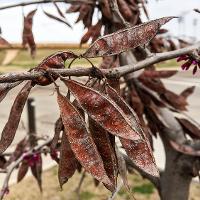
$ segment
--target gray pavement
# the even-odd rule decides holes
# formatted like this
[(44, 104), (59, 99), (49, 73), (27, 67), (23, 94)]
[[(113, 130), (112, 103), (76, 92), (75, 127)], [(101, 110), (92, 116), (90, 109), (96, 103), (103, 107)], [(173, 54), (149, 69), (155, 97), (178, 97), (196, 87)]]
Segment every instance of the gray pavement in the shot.
[[(56, 94), (54, 94), (54, 89), (53, 85), (46, 87), (42, 87), (36, 86), (31, 92), (30, 97), (35, 97), (36, 107), (36, 113), (37, 133), (40, 135), (47, 135), (52, 136), (54, 128), (54, 123), (59, 116), (58, 106), (56, 102)], [(164, 80), (164, 82), (168, 88), (174, 91), (179, 93), (185, 88), (190, 86), (195, 85), (196, 87), (195, 93), (189, 99), (190, 106), (189, 107), (189, 114), (195, 119), (200, 122), (199, 114), (200, 106), (199, 102), (200, 96), (200, 81), (199, 76), (192, 76), (190, 72), (180, 72), (175, 76), (169, 79)], [(20, 90), (21, 86), (12, 90), (7, 96), (0, 104), (0, 130), (2, 130), (5, 124), (8, 117), (11, 106), (18, 91)], [(15, 138), (13, 143), (7, 151), (11, 151), (19, 140), (20, 140), (25, 136), (27, 129), (27, 109), (24, 109), (19, 127)], [(162, 168), (164, 167), (165, 159), (164, 153), (161, 141), (158, 139), (154, 141), (155, 145), (155, 153), (156, 161), (159, 167)], [(50, 167), (54, 164), (49, 158), (45, 158), (44, 165), (45, 170)], [(60, 84), (61, 86), (61, 90), (65, 95), (67, 91), (65, 85)], [(0, 187), (3, 180), (4, 175), (0, 173)], [(16, 174), (14, 174), (11, 182), (14, 182), (16, 179)]]

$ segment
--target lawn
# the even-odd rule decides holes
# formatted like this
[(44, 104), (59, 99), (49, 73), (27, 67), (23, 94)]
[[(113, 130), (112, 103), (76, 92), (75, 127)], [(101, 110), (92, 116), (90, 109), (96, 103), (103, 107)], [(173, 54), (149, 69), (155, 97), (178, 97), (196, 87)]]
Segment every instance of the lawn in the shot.
[[(28, 51), (24, 50), (20, 50), (18, 53), (18, 54), (9, 64), (5, 66), (1, 66), (1, 64), (6, 53), (6, 50), (0, 51), (0, 72), (4, 72), (20, 70), (27, 70), (36, 66), (45, 58), (50, 55), (56, 52), (61, 51), (71, 51), (77, 54), (80, 54), (84, 52), (86, 50), (84, 49), (60, 49), (56, 50), (54, 49), (50, 50), (44, 49), (38, 49), (37, 52), (36, 56), (33, 60), (31, 57)], [(72, 67), (75, 66), (81, 67), (82, 66), (90, 66), (89, 62), (85, 59), (78, 59), (73, 63)], [(98, 65), (98, 63), (100, 63), (101, 58), (95, 58), (90, 60), (94, 63), (92, 64)], [(68, 65), (71, 60), (65, 62), (67, 67)]]
[[(44, 49), (38, 49), (37, 52), (35, 59), (32, 59), (28, 51), (26, 50), (20, 50), (14, 60), (12, 60), (9, 64), (5, 66), (1, 66), (1, 64), (6, 53), (6, 51), (4, 50), (0, 51), (0, 72), (5, 72), (23, 70), (27, 70), (36, 66), (46, 57), (58, 51), (67, 51), (65, 50), (71, 51), (77, 54), (80, 54), (84, 52), (86, 50), (84, 49), (59, 49), (55, 50), (55, 49), (50, 50)], [(156, 67), (160, 69), (165, 68), (178, 67), (179, 65), (180, 64), (176, 62), (176, 59), (175, 59), (157, 64)], [(90, 66), (89, 62), (87, 60), (83, 59), (78, 59), (73, 63), (72, 67), (75, 66), (81, 67), (82, 66)], [(90, 60), (97, 66), (100, 64), (101, 60), (101, 58), (95, 58)], [(66, 66), (68, 65), (71, 60), (66, 62)]]
[[(10, 188), (10, 194), (6, 195), (5, 200), (41, 200), (39, 199), (46, 200), (77, 200), (77, 195), (75, 191), (79, 182), (81, 175), (77, 173), (65, 184), (62, 191), (60, 190), (57, 177), (57, 167), (53, 167), (43, 173), (43, 193), (41, 194), (33, 177), (29, 177), (24, 179), (21, 183), (12, 185)], [(152, 184), (148, 181), (144, 179), (138, 174), (129, 174), (128, 177), (129, 183), (131, 190), (131, 196), (124, 187), (119, 191), (117, 196), (116, 196), (115, 200), (126, 200), (133, 199), (132, 195), (138, 200), (158, 200), (159, 198), (156, 190)], [(90, 175), (87, 174), (82, 186), (81, 192), (80, 197), (81, 195), (81, 200), (106, 200), (112, 194), (104, 188), (102, 184), (97, 187), (94, 186), (94, 182)], [(200, 195), (200, 185), (196, 183), (192, 183), (190, 200), (198, 200)]]

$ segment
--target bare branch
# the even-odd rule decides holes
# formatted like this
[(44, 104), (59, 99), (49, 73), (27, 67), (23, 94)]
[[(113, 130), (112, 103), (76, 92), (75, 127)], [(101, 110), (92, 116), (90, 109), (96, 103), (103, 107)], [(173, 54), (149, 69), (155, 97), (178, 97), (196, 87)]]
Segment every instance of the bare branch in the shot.
[(5, 194), (8, 190), (8, 186), (10, 178), (11, 175), (14, 170), (21, 162), (24, 158), (33, 154), (38, 151), (49, 143), (52, 139), (49, 139), (47, 140), (43, 143), (38, 145), (32, 149), (22, 155), (21, 157), (11, 164), (7, 170), (6, 178), (5, 178), (3, 186), (0, 192), (0, 200), (2, 200)]
[(115, 20), (122, 23), (125, 27), (129, 26), (129, 23), (125, 21), (125, 20), (119, 10), (119, 8), (116, 0), (111, 0), (110, 3), (110, 7), (113, 13), (113, 16), (114, 20)]
[(84, 171), (81, 176), (79, 183), (76, 189), (75, 190), (76, 194), (77, 192), (77, 196), (78, 200), (81, 200), (80, 194), (81, 190), (81, 187), (83, 183), (86, 176), (86, 171)]
[[(32, 1), (20, 3), (13, 4), (0, 7), (0, 11), (1, 10), (12, 8), (18, 7), (31, 5), (36, 4), (41, 4), (52, 3), (52, 0), (38, 0), (36, 1)], [(54, 2), (61, 2), (73, 4), (81, 3), (92, 4), (94, 5), (94, 2), (93, 1), (85, 0), (54, 0)]]
[(123, 185), (123, 180), (121, 180), (117, 187), (115, 191), (112, 195), (112, 196), (107, 199), (109, 200), (114, 200), (117, 195), (123, 186), (124, 184)]
[(141, 176), (151, 181), (155, 186), (155, 187), (159, 189), (160, 185), (159, 177), (155, 177), (150, 174), (149, 174), (145, 172), (133, 163), (132, 161), (127, 155), (123, 154), (122, 154), (124, 159), (126, 162), (126, 164), (135, 169), (141, 174)]
[[(138, 64), (132, 65), (124, 65), (124, 66), (112, 69), (101, 69), (101, 70), (107, 78), (113, 78), (117, 76), (124, 76), (132, 72), (137, 71), (154, 64), (171, 59), (176, 58), (181, 55), (188, 54), (195, 50), (200, 48), (200, 43), (197, 43), (197, 44), (186, 47), (178, 50), (161, 53), (158, 53), (151, 57), (137, 63)], [(32, 70), (31, 72), (24, 72), (20, 73), (20, 72), (13, 73), (9, 73), (2, 75), (0, 75), (0, 83), (11, 82), (13, 82), (25, 80), (32, 80), (46, 74), (44, 73), (46, 72), (40, 72)], [(64, 76), (74, 76), (78, 77), (83, 76), (89, 76), (94, 69), (94, 68), (90, 67), (92, 68), (83, 68), (63, 69), (49, 69), (48, 72), (52, 73), (56, 73), (61, 75)]]

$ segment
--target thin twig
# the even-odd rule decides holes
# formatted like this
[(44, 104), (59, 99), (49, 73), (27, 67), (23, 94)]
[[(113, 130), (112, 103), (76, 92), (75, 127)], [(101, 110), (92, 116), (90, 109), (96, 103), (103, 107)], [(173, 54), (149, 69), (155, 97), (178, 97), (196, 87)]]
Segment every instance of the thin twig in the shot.
[[(176, 58), (182, 55), (191, 53), (193, 51), (200, 48), (200, 43), (196, 43), (198, 44), (193, 45), (180, 49), (172, 51), (162, 53), (158, 53), (151, 57), (137, 63), (135, 65), (133, 64), (126, 65), (112, 69), (101, 69), (102, 73), (108, 78), (118, 77), (120, 76), (124, 76), (132, 72), (133, 72), (137, 71), (154, 64), (164, 61)], [(11, 82), (15, 82), (25, 80), (33, 80), (45, 74), (45, 72), (43, 71), (36, 71), (32, 70), (31, 72), (23, 72), (9, 73), (2, 75), (0, 75), (0, 83)], [(72, 69), (49, 69), (48, 72), (53, 73), (51, 74), (56, 73), (63, 76), (74, 76), (78, 77), (83, 76), (90, 76), (93, 69), (94, 68), (74, 68)]]
[[(12, 8), (18, 7), (27, 6), (35, 4), (45, 4), (52, 3), (52, 0), (36, 0), (38, 1), (33, 1), (18, 3), (4, 6), (0, 7), (0, 11), (1, 10)], [(61, 2), (73, 4), (81, 3), (92, 4), (94, 5), (94, 2), (93, 1), (85, 0), (54, 0), (54, 2), (59, 2), (57, 3)]]
[(86, 171), (84, 171), (81, 176), (79, 183), (76, 189), (75, 190), (76, 194), (77, 193), (78, 200), (82, 200), (80, 198), (80, 193), (81, 187), (86, 176)]
[(115, 191), (112, 195), (112, 196), (107, 199), (109, 200), (114, 200), (118, 193), (120, 191), (124, 184), (123, 185), (123, 180), (121, 180), (117, 187)]
[(119, 8), (116, 0), (110, 0), (110, 7), (112, 11), (114, 20), (116, 20), (123, 24), (125, 26), (123, 27), (128, 27), (130, 24), (127, 22), (126, 21), (123, 17), (119, 10)]
[(49, 143), (52, 139), (49, 139), (47, 140), (43, 143), (36, 146), (32, 149), (25, 153), (19, 158), (14, 162), (11, 164), (7, 170), (7, 172), (2, 188), (0, 192), (0, 200), (2, 200), (5, 194), (8, 190), (8, 188), (10, 177), (15, 168), (21, 163), (24, 158), (33, 154), (38, 151)]

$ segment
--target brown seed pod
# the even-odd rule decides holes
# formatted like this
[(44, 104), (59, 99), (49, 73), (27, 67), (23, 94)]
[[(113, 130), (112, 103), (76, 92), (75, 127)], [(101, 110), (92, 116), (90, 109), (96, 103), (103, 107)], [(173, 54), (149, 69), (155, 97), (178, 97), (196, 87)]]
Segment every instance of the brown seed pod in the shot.
[(22, 179), (23, 181), (23, 179), (27, 173), (28, 171), (29, 166), (27, 162), (28, 161), (22, 161), (22, 162), (19, 168), (17, 176), (17, 182), (20, 182)]
[(183, 91), (180, 93), (180, 96), (184, 97), (186, 99), (191, 95), (194, 93), (195, 87), (196, 86), (192, 86), (192, 87), (187, 88)]
[(55, 124), (54, 132), (54, 136), (51, 142), (51, 147), (50, 145), (51, 149), (55, 149), (58, 143), (60, 137), (60, 133), (64, 130), (64, 125), (63, 127), (62, 119), (60, 118), (58, 118)]
[(96, 146), (88, 130), (87, 130), (85, 122), (83, 118), (78, 111), (67, 98), (60, 94), (59, 90), (57, 88), (57, 95), (58, 93), (57, 99), (61, 114), (61, 116), (68, 139), (70, 143), (70, 145), (77, 159), (85, 169), (85, 170), (91, 174), (98, 180), (108, 185), (112, 185), (106, 173), (101, 156), (100, 156)]
[(166, 90), (165, 93), (164, 92), (161, 96), (161, 100), (162, 99), (175, 108), (179, 110), (185, 111), (186, 109), (187, 111), (186, 107), (188, 104), (186, 100), (183, 96), (175, 94), (175, 93), (169, 90)]
[(82, 45), (84, 43), (88, 42), (89, 39), (92, 38), (92, 42), (94, 42), (101, 34), (102, 22), (103, 21), (99, 20), (96, 25), (89, 27), (88, 30), (81, 39), (80, 45)]
[(142, 139), (137, 141), (133, 141), (122, 138), (120, 138), (122, 145), (131, 159), (136, 165), (137, 166), (146, 172), (154, 176), (159, 176), (158, 170), (156, 166), (151, 147), (150, 146), (145, 134), (142, 129), (140, 125), (140, 122), (137, 116), (134, 111), (130, 107), (118, 94), (114, 89), (109, 86), (108, 85), (106, 89), (110, 98), (120, 107), (130, 120), (134, 129), (136, 133), (142, 136)]
[(200, 131), (199, 127), (198, 127), (190, 121), (184, 118), (177, 118), (177, 119), (185, 132), (185, 133), (189, 134), (191, 138), (198, 139), (200, 139)]
[(165, 17), (159, 19), (153, 20), (139, 25), (124, 29), (118, 31), (104, 36), (95, 41), (83, 55), (84, 56), (88, 58), (105, 56), (109, 56), (119, 54), (130, 49), (135, 48), (139, 46), (141, 46), (149, 42), (156, 34), (160, 27), (175, 17)]
[(171, 140), (170, 143), (173, 148), (177, 151), (187, 155), (194, 156), (198, 156), (199, 158), (200, 154), (200, 150), (196, 150), (189, 145), (185, 144), (179, 144)]
[[(66, 51), (62, 51), (51, 55), (46, 58), (33, 70), (38, 71), (44, 70), (43, 71), (50, 69), (48, 68), (51, 68), (60, 69), (65, 68), (64, 62), (68, 59), (73, 59), (78, 57), (78, 56), (71, 52)], [(43, 75), (45, 76), (41, 76), (35, 79), (34, 80), (35, 83), (39, 85), (45, 86), (51, 84), (53, 82), (51, 78), (49, 76)], [(57, 75), (52, 75), (52, 77), (55, 81), (58, 77)]]
[(42, 159), (41, 154), (36, 154), (37, 158), (37, 162), (36, 160), (33, 160), (33, 162), (31, 166), (30, 165), (31, 169), (31, 172), (32, 174), (35, 178), (38, 184), (40, 190), (42, 193)]
[(116, 136), (122, 137), (127, 139), (136, 140), (140, 139), (140, 137), (133, 129), (130, 123), (130, 120), (126, 117), (122, 111), (113, 101), (109, 99), (103, 94), (93, 89), (83, 85), (82, 84), (72, 80), (63, 80), (63, 81), (72, 93), (76, 99), (88, 115), (107, 131), (112, 134)]
[(12, 154), (9, 158), (5, 166), (7, 167), (8, 166), (13, 162), (17, 160), (25, 151), (29, 141), (28, 141), (26, 137), (24, 138), (19, 142), (18, 143), (15, 148), (15, 149)]
[(36, 49), (36, 45), (35, 43), (33, 34), (32, 29), (33, 21), (33, 17), (35, 14), (37, 10), (36, 8), (35, 10), (34, 10), (30, 12), (29, 13), (25, 18), (24, 16), (24, 26), (23, 33), (22, 44), (25, 48), (26, 45), (28, 45), (31, 51), (31, 56), (34, 57), (35, 55)]
[(106, 172), (112, 183), (112, 188), (108, 187), (110, 186), (105, 185), (111, 192), (115, 191), (117, 183), (117, 162), (115, 152), (112, 145), (109, 137), (109, 133), (106, 131), (100, 126), (92, 119), (89, 116), (89, 129), (93, 139), (102, 158)]
[(49, 13), (45, 11), (43, 11), (45, 15), (52, 19), (53, 19), (66, 25), (71, 28), (73, 27), (67, 22), (65, 18), (63, 19), (64, 18), (60, 18)]
[(70, 13), (77, 12), (80, 10), (81, 5), (79, 4), (74, 4), (70, 6), (66, 11), (66, 13)]
[(117, 1), (119, 8), (119, 9), (123, 16), (127, 21), (131, 21), (131, 20), (134, 16), (134, 15), (130, 8), (128, 4), (125, 0), (117, 0)]
[(0, 169), (4, 169), (5, 165), (7, 161), (5, 157), (6, 156), (0, 155)]
[(18, 94), (15, 100), (11, 109), (9, 117), (7, 122), (3, 130), (1, 135), (0, 146), (0, 154), (4, 152), (12, 142), (14, 138), (16, 131), (18, 127), (22, 112), (27, 99), (31, 89), (32, 89), (32, 81), (28, 81)]
[(103, 0), (100, 2), (100, 6), (102, 13), (103, 17), (108, 18), (106, 19), (112, 20), (112, 13), (110, 9), (109, 0)]
[(58, 176), (61, 189), (62, 187), (68, 180), (68, 179), (72, 177), (76, 170), (77, 166), (77, 161), (72, 150), (69, 142), (67, 136), (66, 132), (64, 130), (62, 137), (61, 145), (60, 150), (60, 158), (58, 172)]
[(157, 71), (151, 70), (144, 70), (144, 71), (140, 76), (144, 78), (145, 80), (146, 76), (148, 78), (168, 78), (174, 75), (179, 71), (175, 70), (161, 70)]

